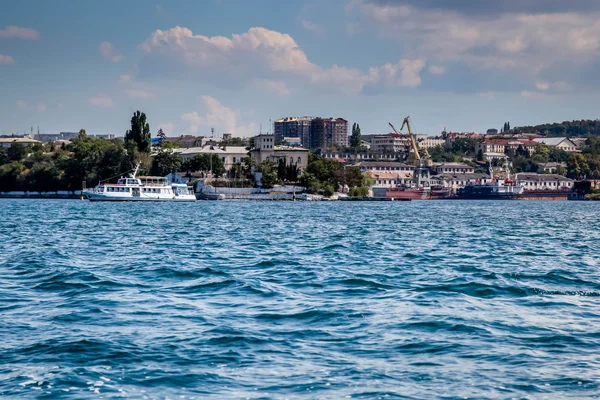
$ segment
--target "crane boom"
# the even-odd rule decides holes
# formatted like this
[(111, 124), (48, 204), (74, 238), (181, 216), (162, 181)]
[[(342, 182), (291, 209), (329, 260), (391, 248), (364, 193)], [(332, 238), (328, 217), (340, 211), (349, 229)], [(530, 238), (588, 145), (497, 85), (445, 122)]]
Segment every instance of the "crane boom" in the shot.
[[(420, 160), (420, 156), (417, 150), (413, 138), (412, 140), (412, 136), (409, 136), (409, 138), (410, 146), (406, 146), (408, 147), (412, 147), (414, 153), (415, 153), (417, 160), (421, 161)], [(399, 133), (399, 132), (390, 121), (389, 124), (390, 126), (397, 135), (403, 135)]]

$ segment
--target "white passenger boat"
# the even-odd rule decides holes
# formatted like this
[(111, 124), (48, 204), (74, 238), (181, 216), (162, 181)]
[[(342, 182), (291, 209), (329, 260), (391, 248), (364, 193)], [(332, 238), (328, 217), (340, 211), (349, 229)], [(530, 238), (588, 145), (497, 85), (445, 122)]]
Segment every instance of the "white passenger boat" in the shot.
[(123, 178), (118, 179), (116, 184), (101, 183), (93, 189), (83, 191), (83, 195), (91, 201), (163, 201), (186, 202), (197, 201), (192, 188), (184, 184), (169, 184), (166, 178), (160, 177), (146, 176), (136, 177), (139, 166), (139, 164), (131, 177)]

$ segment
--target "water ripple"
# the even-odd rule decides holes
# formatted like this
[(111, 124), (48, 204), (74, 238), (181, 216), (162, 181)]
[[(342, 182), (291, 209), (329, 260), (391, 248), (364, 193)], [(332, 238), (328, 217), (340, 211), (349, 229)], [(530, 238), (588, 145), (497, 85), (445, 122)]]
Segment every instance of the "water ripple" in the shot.
[(107, 204), (76, 201), (28, 200), (0, 200), (4, 212), (0, 234), (0, 397), (11, 398), (278, 398), (404, 398), (598, 398), (600, 391), (600, 305), (598, 204), (582, 202), (422, 202), (401, 203), (203, 202), (195, 204)]

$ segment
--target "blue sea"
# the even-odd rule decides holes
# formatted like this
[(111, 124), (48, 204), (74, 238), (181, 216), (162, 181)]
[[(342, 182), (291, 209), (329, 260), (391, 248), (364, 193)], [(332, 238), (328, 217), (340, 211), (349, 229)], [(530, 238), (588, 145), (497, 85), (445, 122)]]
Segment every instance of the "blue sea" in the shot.
[(600, 202), (443, 201), (378, 203), (290, 202), (107, 203), (55, 200), (0, 200), (0, 398), (305, 399), (359, 398), (364, 399), (463, 399), (577, 399), (600, 398)]

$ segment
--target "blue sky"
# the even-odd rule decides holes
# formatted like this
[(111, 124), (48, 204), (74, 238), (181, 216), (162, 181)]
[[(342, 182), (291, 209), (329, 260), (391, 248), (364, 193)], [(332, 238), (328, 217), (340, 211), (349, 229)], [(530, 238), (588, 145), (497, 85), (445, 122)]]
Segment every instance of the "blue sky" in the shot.
[(360, 123), (363, 133), (386, 133), (388, 120), (399, 125), (404, 116), (411, 114), (417, 131), (436, 135), (445, 127), (453, 131), (484, 131), (510, 121), (512, 126), (585, 118), (597, 119), (600, 82), (600, 3), (592, 0), (485, 0), (330, 0), (326, 1), (222, 0), (159, 2), (140, 0), (69, 1), (0, 0), (0, 134), (28, 131), (31, 126), (44, 132), (73, 131), (83, 128), (92, 133), (125, 133), (132, 112), (139, 109), (147, 113), (153, 134), (161, 127), (170, 135), (190, 134), (207, 135), (213, 126), (217, 135), (227, 131), (243, 137), (268, 130), (269, 119), (305, 115), (341, 117)]

